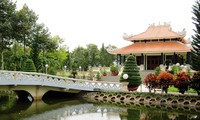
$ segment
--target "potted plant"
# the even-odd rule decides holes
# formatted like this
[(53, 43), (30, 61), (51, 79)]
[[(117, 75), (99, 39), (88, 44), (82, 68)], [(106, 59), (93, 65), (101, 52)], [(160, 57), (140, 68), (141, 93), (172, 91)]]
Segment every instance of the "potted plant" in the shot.
[(107, 71), (104, 69), (102, 72), (102, 76), (107, 76)]
[(168, 88), (172, 83), (174, 78), (173, 74), (172, 74), (168, 72), (163, 72), (159, 74), (157, 78), (157, 81), (158, 83), (161, 87), (163, 92), (167, 93), (168, 92)]
[(95, 74), (96, 80), (100, 80), (101, 79), (100, 72), (97, 72), (96, 76)]
[(118, 67), (113, 65), (110, 67), (110, 69), (112, 76), (117, 76), (119, 71), (118, 72)]
[(174, 87), (178, 88), (180, 93), (184, 94), (186, 90), (187, 92), (188, 88), (188, 87), (190, 83), (190, 76), (188, 75), (184, 72), (179, 72), (177, 75), (176, 80), (175, 78), (173, 82), (174, 86)]

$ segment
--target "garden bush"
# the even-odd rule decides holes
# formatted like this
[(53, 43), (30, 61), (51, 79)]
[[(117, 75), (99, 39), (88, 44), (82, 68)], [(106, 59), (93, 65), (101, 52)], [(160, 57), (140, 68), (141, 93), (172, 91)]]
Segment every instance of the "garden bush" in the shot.
[(27, 59), (25, 62), (23, 69), (23, 71), (28, 72), (36, 72), (36, 69), (34, 64), (32, 60), (31, 59)]
[(173, 83), (174, 87), (178, 88), (179, 92), (183, 94), (186, 93), (184, 92), (188, 90), (188, 88), (189, 84), (190, 86), (190, 75), (189, 75), (184, 72), (179, 72), (176, 77), (176, 79), (174, 79)]
[(197, 94), (200, 95), (200, 71), (196, 72), (195, 72), (191, 80), (191, 88), (193, 88), (196, 92), (197, 90)]
[(166, 92), (167, 94), (167, 90), (170, 85), (172, 85), (173, 80), (174, 78), (173, 74), (172, 74), (168, 72), (163, 72), (159, 74), (157, 78), (157, 81), (160, 86), (161, 86), (162, 90)]
[(158, 86), (157, 79), (157, 75), (156, 75), (152, 73), (151, 73), (147, 75), (144, 80), (143, 83), (144, 84), (149, 88), (149, 92), (151, 92), (152, 89), (157, 87)]

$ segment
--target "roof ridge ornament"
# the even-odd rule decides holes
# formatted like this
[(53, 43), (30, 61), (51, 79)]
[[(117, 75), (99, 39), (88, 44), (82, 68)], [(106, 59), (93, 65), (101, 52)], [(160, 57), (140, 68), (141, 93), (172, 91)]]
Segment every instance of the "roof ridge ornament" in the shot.
[(184, 27), (183, 30), (177, 33), (183, 36), (186, 36), (186, 31)]
[(126, 33), (123, 34), (123, 39), (127, 39), (133, 36), (132, 34), (130, 35), (129, 35)]

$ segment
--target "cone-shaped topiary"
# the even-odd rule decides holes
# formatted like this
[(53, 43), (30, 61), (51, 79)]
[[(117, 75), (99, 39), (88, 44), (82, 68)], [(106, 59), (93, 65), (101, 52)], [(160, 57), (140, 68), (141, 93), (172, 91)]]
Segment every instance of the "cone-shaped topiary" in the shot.
[[(141, 83), (141, 79), (138, 68), (136, 62), (135, 56), (131, 55), (129, 55), (126, 60), (123, 72), (122, 73), (120, 78), (120, 82), (129, 82), (128, 87), (129, 90), (132, 90), (132, 88), (137, 88)], [(123, 78), (123, 75), (126, 74), (128, 75), (128, 78), (126, 79)]]
[(32, 60), (31, 59), (27, 59), (24, 66), (23, 71), (28, 72), (36, 72), (36, 69), (34, 64)]

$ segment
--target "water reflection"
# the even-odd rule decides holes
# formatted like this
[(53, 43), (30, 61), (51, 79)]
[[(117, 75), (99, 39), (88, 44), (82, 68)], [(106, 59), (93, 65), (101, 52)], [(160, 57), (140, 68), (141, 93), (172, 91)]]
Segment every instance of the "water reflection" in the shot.
[[(54, 102), (53, 101), (45, 103), (42, 101), (33, 102), (32, 104), (21, 104), (16, 102), (12, 107), (9, 107), (9, 109), (1, 109), (0, 113), (0, 119), (3, 120), (20, 120), (18, 119), (25, 120), (199, 120), (200, 118), (200, 113), (195, 111), (179, 111), (171, 109), (169, 110), (163, 110), (159, 108), (154, 108), (142, 106), (128, 105), (119, 105), (108, 103), (103, 103), (97, 102), (93, 103), (80, 100), (76, 100), (74, 99), (72, 100), (67, 100), (63, 102), (58, 101)], [(2, 105), (6, 102), (1, 102), (1, 100), (0, 99), (1, 105), (0, 103), (1, 107), (2, 108)], [(47, 104), (47, 103), (51, 103), (52, 104)]]

